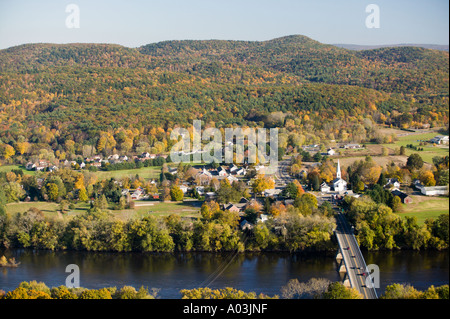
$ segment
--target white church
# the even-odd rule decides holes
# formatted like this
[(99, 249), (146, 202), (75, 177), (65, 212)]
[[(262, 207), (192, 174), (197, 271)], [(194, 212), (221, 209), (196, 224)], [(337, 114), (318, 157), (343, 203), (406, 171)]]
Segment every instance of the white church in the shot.
[[(342, 179), (341, 174), (340, 164), (338, 158), (336, 177), (331, 183), (332, 188), (336, 192), (343, 192), (347, 191), (347, 183), (346, 181)], [(331, 188), (329, 185), (324, 182), (321, 186), (321, 192), (328, 192), (332, 189)]]

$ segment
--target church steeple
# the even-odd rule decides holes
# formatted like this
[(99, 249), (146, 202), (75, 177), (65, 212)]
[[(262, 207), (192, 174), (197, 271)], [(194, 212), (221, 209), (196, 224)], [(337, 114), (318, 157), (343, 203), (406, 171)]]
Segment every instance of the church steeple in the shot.
[(338, 158), (337, 169), (336, 178), (339, 179), (341, 179), (341, 172), (339, 160)]

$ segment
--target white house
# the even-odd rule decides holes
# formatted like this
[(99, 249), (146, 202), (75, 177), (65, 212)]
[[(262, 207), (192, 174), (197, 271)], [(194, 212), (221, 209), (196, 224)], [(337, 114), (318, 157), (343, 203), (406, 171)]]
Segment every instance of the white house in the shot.
[(400, 188), (400, 183), (397, 178), (389, 178), (387, 181), (386, 185), (383, 186), (385, 187), (389, 187), (389, 188), (393, 187), (396, 188)]
[(246, 172), (245, 168), (241, 168), (236, 171), (236, 175), (242, 176), (246, 174)]
[(219, 176), (224, 177), (226, 177), (228, 174), (225, 169), (221, 166), (217, 169), (217, 171)]
[(278, 196), (281, 192), (283, 190), (279, 189), (267, 189), (265, 190), (264, 191), (264, 195), (265, 197), (269, 197)]
[(204, 195), (204, 186), (196, 186), (195, 188), (199, 195)]
[(190, 188), (186, 185), (183, 184), (179, 186), (180, 190), (183, 190), (181, 191), (185, 194), (188, 190)]
[(334, 154), (335, 156), (335, 151), (331, 148), (327, 150), (327, 155), (333, 156)]
[(325, 182), (323, 182), (320, 186), (320, 191), (324, 193), (327, 193), (331, 191), (331, 189), (329, 185)]
[(236, 181), (238, 181), (238, 180), (235, 176), (231, 175), (227, 176), (226, 178), (229, 182), (231, 184)]

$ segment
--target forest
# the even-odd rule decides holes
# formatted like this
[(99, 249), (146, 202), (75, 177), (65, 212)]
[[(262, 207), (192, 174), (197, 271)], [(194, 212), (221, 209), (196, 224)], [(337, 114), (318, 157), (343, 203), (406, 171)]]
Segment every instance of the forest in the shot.
[(170, 139), (170, 131), (178, 126), (190, 127), (195, 119), (202, 120), (202, 127), (280, 127), (280, 146), (300, 147), (305, 144), (331, 140), (354, 142), (369, 141), (377, 137), (373, 125), (380, 124), (406, 129), (426, 126), (448, 126), (448, 52), (408, 47), (353, 51), (323, 44), (303, 36), (289, 36), (268, 41), (168, 41), (132, 48), (109, 44), (27, 44), (0, 51), (0, 160), (4, 163), (22, 163), (30, 158), (57, 161), (96, 154), (152, 152), (157, 153), (167, 152), (174, 143)]

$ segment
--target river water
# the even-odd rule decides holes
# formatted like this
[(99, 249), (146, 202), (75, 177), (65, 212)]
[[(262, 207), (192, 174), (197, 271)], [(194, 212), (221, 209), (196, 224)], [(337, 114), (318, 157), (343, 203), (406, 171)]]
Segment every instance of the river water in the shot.
[[(125, 285), (133, 286), (137, 289), (141, 286), (160, 289), (157, 297), (165, 299), (177, 299), (181, 297), (179, 290), (206, 286), (213, 288), (231, 287), (248, 292), (252, 291), (272, 295), (281, 295), (280, 288), (291, 279), (296, 278), (302, 282), (314, 277), (320, 277), (335, 281), (340, 279), (333, 253), (248, 253), (242, 254), (182, 253), (162, 254), (59, 251), (8, 250), (0, 252), (0, 256), (13, 257), (22, 263), (16, 268), (0, 268), (0, 289), (7, 291), (13, 290), (23, 281), (40, 280), (50, 287), (65, 285), (66, 277), (70, 274), (65, 272), (66, 266), (70, 264), (77, 264), (80, 270), (80, 286), (88, 288), (100, 288), (112, 286), (121, 287)], [(423, 251), (363, 252), (367, 264), (377, 264), (380, 270), (380, 287), (377, 291), (379, 296), (383, 293), (387, 285), (394, 283), (409, 283), (421, 291), (432, 285), (438, 286), (449, 283), (449, 251)]]

